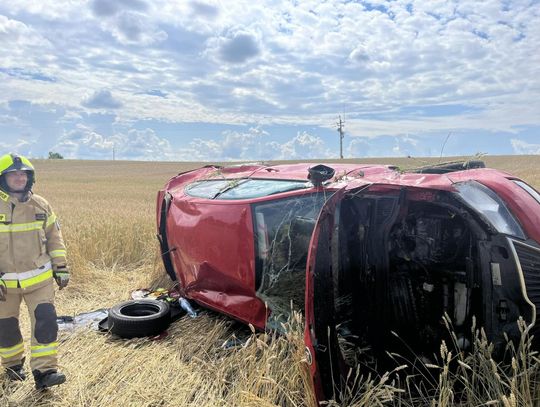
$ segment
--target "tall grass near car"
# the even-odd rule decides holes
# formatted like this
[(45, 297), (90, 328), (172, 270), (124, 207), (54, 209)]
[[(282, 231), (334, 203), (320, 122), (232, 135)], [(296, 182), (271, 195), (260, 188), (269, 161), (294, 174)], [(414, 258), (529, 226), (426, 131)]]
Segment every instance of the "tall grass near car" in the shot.
[[(69, 378), (67, 383), (47, 393), (34, 392), (32, 380), (18, 384), (9, 384), (0, 377), (0, 406), (191, 406), (314, 406), (314, 397), (305, 360), (302, 323), (297, 316), (291, 320), (288, 336), (274, 337), (264, 333), (250, 335), (243, 346), (227, 350), (220, 347), (236, 330), (232, 320), (209, 312), (203, 312), (198, 319), (184, 318), (173, 324), (167, 337), (154, 341), (146, 339), (121, 340), (91, 331), (60, 334), (60, 365)], [(56, 305), (60, 315), (70, 315), (111, 306), (128, 298), (131, 290), (168, 284), (158, 256), (155, 223), (155, 201), (157, 192), (169, 178), (180, 172), (203, 165), (198, 163), (161, 163), (46, 160), (35, 162), (37, 173), (36, 192), (49, 200), (59, 217), (68, 249), (72, 280), (67, 289), (57, 293)], [(342, 391), (340, 403), (331, 401), (331, 405), (365, 406), (386, 405), (405, 406), (428, 405), (447, 406), (459, 404), (465, 406), (491, 405), (510, 406), (538, 405), (539, 356), (527, 346), (516, 348), (507, 364), (498, 364), (491, 356), (490, 346), (480, 334), (475, 341), (475, 352), (469, 355), (458, 353), (449, 343), (431, 368), (435, 379), (410, 376), (416, 372), (404, 368), (378, 376), (361, 366), (350, 374), (348, 387)], [(487, 164), (503, 170), (507, 169), (540, 188), (540, 162), (529, 157), (486, 157)], [(418, 164), (410, 160), (362, 160), (391, 163), (406, 167)], [(25, 338), (28, 346), (28, 319), (23, 308), (21, 317)]]

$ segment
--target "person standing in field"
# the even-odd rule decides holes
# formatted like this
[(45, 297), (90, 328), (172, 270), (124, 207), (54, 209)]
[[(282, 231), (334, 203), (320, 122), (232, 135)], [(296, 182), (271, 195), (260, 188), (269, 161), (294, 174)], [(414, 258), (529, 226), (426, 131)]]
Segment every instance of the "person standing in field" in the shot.
[(31, 193), (35, 178), (34, 167), (27, 158), (14, 154), (7, 154), (0, 157), (0, 357), (8, 378), (12, 381), (21, 381), (26, 379), (24, 367), (24, 344), (19, 325), (20, 304), (24, 298), (31, 318), (31, 355), (30, 366), (34, 377), (36, 389), (45, 389), (65, 382), (65, 375), (57, 371), (57, 339), (58, 329), (56, 311), (54, 305), (54, 280), (62, 290), (69, 283), (69, 273), (66, 260), (66, 251), (57, 218), (48, 202), (42, 197)]

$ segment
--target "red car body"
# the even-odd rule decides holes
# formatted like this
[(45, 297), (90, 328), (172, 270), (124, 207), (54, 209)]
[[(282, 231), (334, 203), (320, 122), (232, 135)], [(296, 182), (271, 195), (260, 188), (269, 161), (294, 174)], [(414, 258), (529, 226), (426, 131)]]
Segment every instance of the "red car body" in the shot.
[[(280, 302), (294, 301), (304, 314), (306, 352), (319, 399), (329, 398), (338, 383), (331, 371), (345, 372), (349, 368), (336, 341), (351, 331), (367, 340), (374, 347), (390, 345), (386, 338), (389, 330), (403, 330), (406, 338), (420, 343), (419, 348), (430, 346), (441, 338), (437, 325), (443, 311), (451, 314), (459, 331), (465, 338), (473, 313), (479, 318), (491, 340), (500, 344), (505, 333), (511, 337), (516, 335), (515, 322), (521, 315), (536, 333), (536, 315), (540, 307), (540, 197), (534, 189), (512, 175), (478, 165), (473, 169), (461, 164), (428, 168), (413, 172), (402, 172), (391, 166), (380, 165), (304, 163), (272, 166), (245, 165), (222, 168), (210, 166), (180, 174), (169, 181), (157, 195), (157, 224), (165, 268), (186, 298), (261, 329), (277, 326)], [(322, 180), (308, 179), (310, 169), (322, 170)], [(418, 327), (414, 333), (407, 325)]]

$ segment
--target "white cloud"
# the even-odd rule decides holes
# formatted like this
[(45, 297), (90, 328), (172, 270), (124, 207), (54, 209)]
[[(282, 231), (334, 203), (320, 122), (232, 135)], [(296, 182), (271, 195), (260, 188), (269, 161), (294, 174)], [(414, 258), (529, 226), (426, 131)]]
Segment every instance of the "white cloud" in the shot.
[(122, 107), (122, 103), (114, 98), (112, 94), (109, 90), (103, 89), (102, 90), (96, 91), (91, 95), (86, 97), (81, 103), (83, 106), (94, 109), (117, 109)]
[[(538, 45), (540, 41), (540, 2), (494, 0), (478, 1), (373, 0), (369, 2), (264, 0), (224, 2), (216, 0), (167, 1), (119, 0), (20, 0), (0, 4), (0, 39), (3, 45), (0, 66), (0, 104), (15, 98), (38, 104), (59, 103), (73, 119), (82, 112), (80, 95), (89, 95), (82, 105), (92, 109), (113, 109), (125, 128), (139, 120), (173, 123), (199, 122), (248, 125), (256, 123), (331, 127), (338, 113), (348, 113), (347, 132), (352, 136), (380, 137), (386, 135), (446, 133), (461, 129), (514, 133), (525, 126), (540, 126), (540, 85)], [(244, 157), (266, 153), (281, 157), (283, 149), (294, 154), (325, 154), (315, 140), (276, 144), (268, 135), (255, 141), (244, 135), (215, 131), (220, 136), (200, 138), (201, 146), (223, 157)], [(461, 112), (444, 115), (431, 114), (430, 106), (463, 105)], [(424, 113), (412, 117), (403, 107), (425, 106)], [(150, 97), (148, 90), (157, 90), (167, 98)], [(410, 146), (401, 144), (389, 148), (396, 153)], [(40, 128), (38, 116), (29, 125)], [(185, 138), (184, 145), (194, 140)], [(66, 134), (74, 129), (65, 127)]]
[(131, 129), (125, 134), (115, 134), (111, 139), (115, 146), (117, 157), (121, 159), (144, 160), (150, 160), (154, 161), (169, 160), (173, 159), (175, 155), (168, 140), (160, 137), (151, 129), (139, 130)]
[(125, 133), (117, 133), (109, 137), (104, 136), (85, 126), (78, 126), (78, 128), (61, 136), (58, 143), (53, 148), (53, 150), (59, 152), (67, 158), (112, 159), (113, 155), (118, 159), (141, 160), (152, 160), (156, 161), (165, 160), (171, 160), (174, 156), (169, 142), (155, 134), (153, 130), (149, 129), (140, 131), (132, 129)]
[(302, 131), (286, 142), (278, 142), (271, 140), (268, 133), (257, 126), (244, 133), (232, 131), (224, 132), (222, 140), (205, 140), (197, 139), (191, 142), (187, 148), (176, 153), (180, 159), (186, 160), (215, 161), (242, 160), (285, 160), (305, 158), (326, 158), (335, 157), (321, 138)]
[(212, 139), (208, 140), (196, 139), (190, 142), (187, 148), (183, 149), (179, 153), (180, 159), (208, 161), (247, 160), (265, 159), (265, 156), (278, 154), (270, 144), (267, 139), (268, 133), (258, 128), (251, 128), (246, 132), (228, 131), (224, 132), (221, 140)]
[(87, 158), (102, 159), (112, 157), (112, 153), (114, 145), (112, 141), (88, 128), (80, 125), (77, 130), (70, 131), (60, 137), (58, 143), (53, 148), (53, 150), (58, 152), (67, 158)]
[(132, 44), (142, 46), (146, 46), (166, 40), (168, 36), (166, 32), (157, 28), (152, 22), (148, 20), (144, 14), (126, 11), (121, 13), (110, 23), (105, 25), (112, 33), (119, 43), (126, 45)]
[(514, 153), (519, 154), (533, 154), (540, 155), (540, 144), (529, 143), (525, 141), (518, 139), (511, 139), (511, 143), (513, 150)]
[(5, 143), (7, 142), (0, 142), (0, 155), (8, 153), (15, 153), (23, 155), (31, 158), (33, 154), (32, 151), (33, 146), (35, 146), (35, 142), (28, 140), (23, 139), (19, 139), (14, 142)]
[(50, 47), (50, 42), (37, 31), (23, 22), (15, 19), (11, 19), (1, 14), (0, 15), (0, 40), (2, 44), (2, 48), (3, 60), (1, 65), (5, 67), (5, 64), (19, 56), (24, 54), (23, 51), (28, 47)]
[(326, 158), (335, 157), (326, 146), (324, 142), (320, 137), (314, 136), (306, 132), (300, 132), (293, 139), (281, 145), (277, 144), (274, 144), (276, 148), (280, 151), (280, 155), (279, 159), (322, 158)]

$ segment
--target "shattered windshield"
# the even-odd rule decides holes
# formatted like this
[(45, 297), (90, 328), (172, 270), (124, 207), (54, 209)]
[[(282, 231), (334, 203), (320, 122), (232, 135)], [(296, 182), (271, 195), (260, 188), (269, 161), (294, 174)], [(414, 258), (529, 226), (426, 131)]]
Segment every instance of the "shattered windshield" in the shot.
[(316, 220), (325, 201), (332, 195), (327, 191), (323, 193), (316, 193), (262, 203), (253, 205), (256, 254), (257, 293), (260, 298), (267, 302), (272, 312), (271, 319), (268, 323), (276, 322), (278, 318), (289, 315), (292, 306), (297, 310), (303, 310), (304, 303), (306, 264), (309, 244)]
[(185, 188), (185, 192), (191, 196), (212, 199), (223, 199), (228, 200), (257, 198), (284, 192), (312, 187), (311, 183), (306, 181), (290, 180), (250, 179), (221, 179), (217, 180), (205, 180), (193, 182)]

